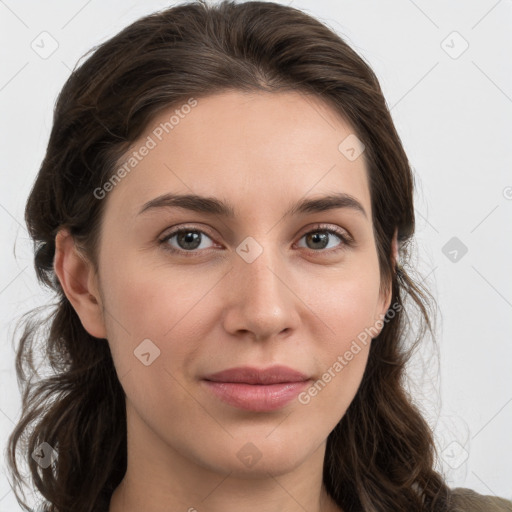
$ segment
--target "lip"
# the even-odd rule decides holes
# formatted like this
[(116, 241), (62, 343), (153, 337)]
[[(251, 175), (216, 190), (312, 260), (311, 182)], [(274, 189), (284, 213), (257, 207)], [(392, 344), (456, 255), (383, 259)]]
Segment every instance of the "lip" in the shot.
[(208, 375), (204, 379), (210, 381), (230, 383), (240, 383), (266, 385), (282, 383), (301, 382), (309, 379), (308, 376), (298, 371), (283, 365), (275, 365), (265, 369), (261, 369), (247, 366), (228, 369)]
[(307, 375), (286, 366), (277, 365), (266, 369), (259, 369), (251, 367), (238, 367), (225, 370), (207, 376), (202, 381), (209, 391), (225, 402), (237, 408), (255, 412), (265, 412), (280, 409), (293, 400), (303, 389), (309, 385), (311, 379)]

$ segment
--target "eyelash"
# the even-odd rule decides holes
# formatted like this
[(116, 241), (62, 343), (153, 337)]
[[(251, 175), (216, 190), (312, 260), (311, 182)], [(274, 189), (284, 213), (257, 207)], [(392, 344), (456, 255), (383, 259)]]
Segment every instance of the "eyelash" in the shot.
[[(339, 238), (341, 242), (338, 248), (325, 250), (321, 249), (305, 249), (309, 251), (307, 252), (319, 254), (319, 253), (336, 254), (354, 245), (354, 240), (343, 231), (322, 225), (318, 225), (313, 229), (303, 234), (300, 239), (301, 239), (308, 235), (315, 233), (328, 233)], [(192, 227), (185, 226), (168, 233), (164, 238), (159, 240), (159, 244), (162, 245), (164, 250), (174, 254), (179, 254), (188, 257), (199, 257), (201, 252), (208, 251), (208, 249), (198, 250), (196, 249), (188, 251), (172, 247), (167, 243), (170, 239), (183, 232), (190, 232), (199, 233), (211, 238), (205, 231)]]

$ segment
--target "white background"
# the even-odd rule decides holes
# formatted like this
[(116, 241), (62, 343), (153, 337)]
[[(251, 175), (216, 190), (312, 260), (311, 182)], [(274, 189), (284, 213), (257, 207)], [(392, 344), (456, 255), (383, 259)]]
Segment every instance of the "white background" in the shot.
[[(411, 367), (411, 390), (434, 430), (440, 456), (439, 467), (451, 487), (466, 486), (484, 494), (495, 494), (512, 499), (512, 274), (511, 270), (512, 252), (512, 0), (453, 1), (401, 0), (295, 0), (289, 3), (319, 18), (345, 38), (376, 72), (416, 176), (417, 252), (415, 263), (436, 297), (439, 307), (437, 338), (440, 349), (440, 359), (428, 359), (433, 345), (425, 345), (424, 356)], [(25, 201), (42, 160), (51, 127), (53, 106), (58, 93), (79, 57), (93, 46), (104, 41), (143, 15), (173, 4), (161, 1), (28, 1), (2, 0), (0, 4), (0, 221), (2, 242), (0, 249), (0, 377), (0, 439), (3, 449), (21, 409), (14, 371), (13, 328), (22, 313), (49, 300), (36, 281), (32, 263), (32, 249), (23, 221)], [(0, 512), (19, 510), (7, 481), (2, 456), (0, 482)], [(30, 46), (46, 30), (59, 44), (55, 52), (44, 60)], [(464, 256), (443, 253), (443, 246), (455, 236), (469, 249)], [(427, 366), (424, 376), (415, 370)]]

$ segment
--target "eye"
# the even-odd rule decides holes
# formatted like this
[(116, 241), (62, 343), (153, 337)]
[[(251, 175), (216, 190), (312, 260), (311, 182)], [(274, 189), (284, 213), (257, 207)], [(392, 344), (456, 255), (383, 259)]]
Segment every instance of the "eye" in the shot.
[[(211, 238), (203, 231), (198, 229), (185, 227), (175, 230), (164, 237), (160, 242), (160, 243), (164, 245), (165, 250), (176, 253), (192, 253), (198, 249), (204, 250), (210, 248), (205, 243), (206, 239), (211, 240)], [(171, 244), (173, 240), (176, 245)], [(190, 254), (184, 254), (188, 256)]]
[[(181, 254), (185, 256), (194, 256), (199, 255), (203, 251), (212, 248), (213, 244), (208, 245), (208, 240), (212, 243), (212, 238), (202, 230), (190, 227), (181, 227), (169, 233), (165, 237), (159, 241), (166, 251), (173, 253)], [(317, 226), (316, 229), (310, 231), (304, 234), (299, 240), (305, 239), (306, 246), (298, 244), (298, 247), (304, 247), (312, 252), (319, 253), (335, 253), (348, 247), (352, 246), (354, 242), (348, 233), (340, 228)]]
[[(339, 229), (330, 228), (319, 226), (314, 230), (310, 231), (302, 236), (300, 240), (305, 239), (306, 247), (308, 249), (315, 252), (324, 252), (333, 253), (352, 245), (353, 241), (346, 232)], [(322, 251), (325, 249), (330, 249), (327, 251)], [(336, 244), (336, 237), (338, 241)]]

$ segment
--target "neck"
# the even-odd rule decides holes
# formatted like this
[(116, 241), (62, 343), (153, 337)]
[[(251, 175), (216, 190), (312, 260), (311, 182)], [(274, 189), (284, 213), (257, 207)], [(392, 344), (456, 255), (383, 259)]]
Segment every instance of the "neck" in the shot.
[(302, 512), (306, 510), (310, 512), (342, 512), (322, 487), (320, 492), (307, 494), (308, 488), (290, 487), (286, 478), (272, 478), (265, 482), (248, 481), (243, 484), (236, 480), (229, 477), (218, 479), (217, 486), (213, 486), (207, 491), (203, 485), (188, 497), (182, 492), (173, 493), (167, 489), (150, 487), (148, 493), (148, 488), (143, 486), (145, 481), (136, 481), (128, 477), (123, 480), (113, 493), (110, 505), (109, 512), (133, 512), (143, 510), (150, 512), (168, 512), (172, 510), (191, 512), (238, 512), (242, 510), (246, 512), (254, 512), (264, 510), (270, 512)]
[(110, 504), (109, 512), (134, 512), (142, 510), (149, 512), (167, 512), (171, 510), (187, 512), (258, 512), (262, 510), (269, 512), (341, 512), (339, 508), (328, 495), (322, 483), (323, 463), (326, 445), (325, 441), (304, 461), (291, 471), (275, 475), (267, 471), (253, 472), (244, 474), (233, 471), (221, 472), (179, 452), (164, 442), (143, 422), (134, 421), (128, 423), (127, 471), (121, 483), (114, 491)]

